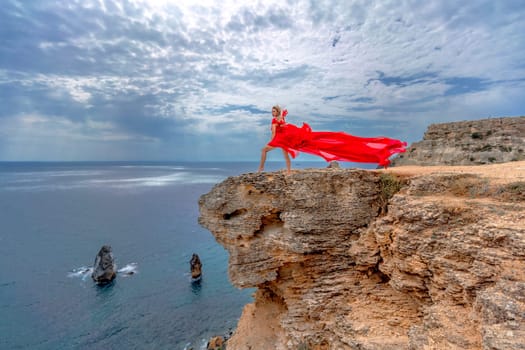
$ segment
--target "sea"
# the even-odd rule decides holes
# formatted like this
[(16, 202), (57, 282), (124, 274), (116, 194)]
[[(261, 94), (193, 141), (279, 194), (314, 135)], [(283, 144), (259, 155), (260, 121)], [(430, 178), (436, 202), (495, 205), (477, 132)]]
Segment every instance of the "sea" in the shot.
[[(0, 162), (0, 349), (205, 349), (208, 340), (215, 335), (228, 335), (234, 330), (245, 304), (252, 302), (253, 289), (236, 289), (228, 279), (228, 253), (215, 240), (212, 234), (198, 224), (198, 199), (216, 184), (230, 176), (256, 171), (257, 162)], [(91, 274), (95, 258), (102, 245), (111, 245), (118, 271), (117, 278), (110, 285), (98, 286), (92, 281)], [(202, 263), (203, 276), (199, 283), (192, 282), (189, 263), (193, 253), (198, 254)], [(284, 167), (284, 162), (267, 162), (266, 171), (278, 171)], [(325, 167), (326, 163), (293, 163), (296, 168)]]

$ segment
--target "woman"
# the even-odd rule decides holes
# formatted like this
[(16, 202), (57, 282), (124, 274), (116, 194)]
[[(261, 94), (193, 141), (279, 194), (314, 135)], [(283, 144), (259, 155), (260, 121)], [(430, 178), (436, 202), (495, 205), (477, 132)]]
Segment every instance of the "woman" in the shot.
[[(285, 129), (286, 125), (285, 118), (288, 112), (285, 110), (281, 112), (281, 108), (277, 105), (272, 107), (272, 117), (271, 130), (272, 134), (270, 142), (262, 149), (261, 156), (260, 165), (258, 170), (259, 172), (263, 171), (267, 152), (268, 152), (278, 147), (281, 147), (285, 158), (286, 164), (287, 173), (290, 174), (291, 170), (291, 161), (288, 153), (285, 148), (280, 146), (281, 145), (286, 143)], [(295, 159), (296, 154), (292, 153), (292, 155)]]
[(299, 152), (303, 152), (319, 156), (329, 162), (335, 160), (353, 162), (375, 163), (386, 168), (390, 163), (389, 157), (397, 153), (401, 153), (406, 151), (407, 143), (399, 140), (382, 137), (372, 137), (368, 138), (355, 136), (342, 132), (328, 132), (324, 131), (318, 132), (312, 131), (309, 125), (304, 122), (301, 128), (291, 124), (287, 124), (284, 119), (287, 114), (285, 109), (282, 114), (278, 105), (272, 108), (272, 139), (262, 150), (261, 160), (259, 171), (263, 170), (267, 152), (277, 147), (282, 148), (285, 155), (287, 167), (287, 172), (290, 173), (290, 162), (289, 155), (295, 158)]

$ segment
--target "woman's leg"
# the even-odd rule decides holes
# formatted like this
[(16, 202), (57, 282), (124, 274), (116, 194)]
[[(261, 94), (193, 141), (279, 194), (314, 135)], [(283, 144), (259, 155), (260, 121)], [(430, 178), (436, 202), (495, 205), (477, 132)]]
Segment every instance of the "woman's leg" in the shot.
[(264, 168), (266, 157), (267, 152), (272, 150), (276, 147), (273, 147), (268, 145), (264, 147), (261, 152), (261, 156), (260, 163), (258, 171), (260, 172), (264, 170)]
[(287, 174), (290, 174), (291, 172), (291, 162), (289, 154), (283, 149), (282, 149), (284, 156), (286, 164)]

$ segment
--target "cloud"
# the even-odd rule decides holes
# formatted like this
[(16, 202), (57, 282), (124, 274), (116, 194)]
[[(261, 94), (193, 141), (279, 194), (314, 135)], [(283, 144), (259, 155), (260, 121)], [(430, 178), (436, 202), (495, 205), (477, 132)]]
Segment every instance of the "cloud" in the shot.
[[(104, 158), (112, 146), (124, 160), (142, 155), (146, 159), (217, 159), (257, 159), (260, 147), (269, 139), (270, 106), (279, 103), (290, 110), (289, 120), (298, 124), (304, 121), (321, 130), (343, 130), (366, 136), (381, 134), (413, 142), (421, 138), (428, 124), (446, 121), (523, 114), (525, 95), (525, 44), (523, 40), (525, 7), (520, 2), (479, 0), (462, 3), (443, 1), (302, 1), (203, 1), (88, 0), (23, 2), (7, 0), (0, 11), (0, 95), (0, 131), (7, 139), (0, 143), (0, 159), (16, 159), (24, 153), (23, 147), (7, 129), (23, 128), (17, 139), (38, 140), (40, 147), (31, 154), (36, 158), (57, 158), (61, 153), (51, 144), (75, 144), (79, 150), (68, 154), (70, 158)], [(38, 117), (34, 123), (28, 123), (28, 116)], [(94, 146), (97, 139), (108, 148)]]

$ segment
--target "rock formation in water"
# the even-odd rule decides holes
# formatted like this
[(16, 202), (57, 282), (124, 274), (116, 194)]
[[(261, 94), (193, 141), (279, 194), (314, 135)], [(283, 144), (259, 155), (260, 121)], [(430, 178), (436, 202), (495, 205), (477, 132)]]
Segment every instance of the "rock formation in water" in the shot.
[(494, 118), (470, 121), (435, 124), (429, 126), (422, 140), (411, 145), (406, 152), (393, 159), (391, 166), (414, 165), (476, 165), (525, 160), (525, 116), (508, 118)]
[(202, 264), (198, 255), (194, 253), (190, 261), (191, 276), (193, 280), (199, 279), (201, 278), (202, 272)]
[(290, 175), (279, 173), (257, 173), (228, 178), (200, 198), (200, 224), (209, 229), (229, 253), (229, 276), (234, 285), (241, 288), (257, 288), (254, 302), (245, 307), (236, 331), (228, 343), (228, 349), (418, 349), (523, 349), (525, 336), (525, 161), (472, 167), (416, 168), (409, 171), (402, 167), (384, 170), (320, 169), (296, 171)]
[(225, 349), (225, 339), (221, 336), (214, 336), (216, 337), (212, 337), (208, 343), (206, 349), (209, 350), (221, 350)]
[(97, 255), (95, 261), (92, 275), (92, 279), (98, 284), (106, 284), (112, 281), (116, 276), (117, 268), (113, 258), (111, 246), (107, 245), (102, 246)]

